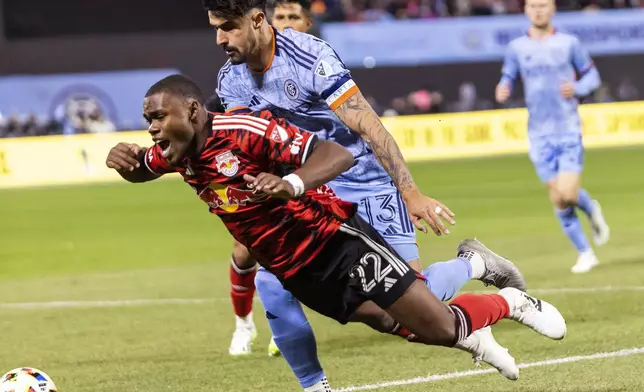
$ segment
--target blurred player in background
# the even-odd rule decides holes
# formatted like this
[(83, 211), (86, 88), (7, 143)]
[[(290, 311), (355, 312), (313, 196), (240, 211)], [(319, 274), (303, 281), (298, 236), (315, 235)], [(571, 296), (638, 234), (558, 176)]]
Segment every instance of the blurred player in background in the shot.
[(581, 174), (583, 167), (583, 150), (581, 123), (578, 111), (579, 99), (587, 96), (600, 85), (600, 76), (589, 55), (576, 37), (555, 30), (552, 24), (552, 18), (555, 12), (555, 0), (526, 0), (525, 11), (531, 22), (529, 33), (510, 42), (504, 62), (501, 81), (496, 89), (496, 100), (501, 103), (507, 101), (511, 94), (514, 82), (520, 74), (523, 81), (529, 117), (528, 134), (530, 145), (530, 156), (539, 177), (548, 187), (550, 199), (554, 205), (556, 214), (564, 231), (579, 253), (576, 264), (572, 268), (572, 273), (585, 273), (598, 264), (597, 258), (584, 232), (576, 210), (581, 210), (590, 220), (595, 245), (603, 245), (608, 241), (610, 233), (600, 206), (581, 185)]
[[(203, 94), (193, 81), (181, 75), (172, 75), (156, 83), (146, 93), (143, 110), (154, 145), (146, 149), (134, 144), (120, 143), (110, 150), (105, 163), (127, 180), (134, 183), (154, 180), (167, 173), (179, 173), (208, 206), (210, 212), (218, 216), (235, 239), (246, 246), (262, 266), (308, 307), (341, 323), (361, 322), (385, 332), (396, 320), (409, 329), (406, 336), (418, 343), (459, 348), (493, 364), (508, 378), (517, 380), (519, 370), (511, 356), (498, 346), (492, 353), (479, 333), (504, 318), (513, 319), (552, 339), (562, 339), (567, 331), (565, 321), (557, 309), (514, 288), (504, 288), (497, 294), (484, 295), (466, 294), (459, 296), (448, 305), (442, 303), (427, 289), (424, 277), (409, 267), (374, 229), (356, 213), (357, 205), (338, 198), (326, 184), (353, 165), (354, 155), (337, 143), (319, 139), (316, 134), (304, 131), (273, 115), (270, 111), (252, 112), (248, 109), (223, 115), (205, 111)], [(314, 390), (330, 391), (328, 384)]]
[[(217, 30), (217, 44), (222, 46), (230, 60), (221, 70), (218, 79), (218, 95), (230, 112), (249, 107), (254, 110), (268, 109), (277, 116), (285, 118), (300, 128), (317, 134), (319, 138), (332, 140), (346, 147), (353, 153), (356, 162), (349, 170), (329, 184), (340, 197), (359, 205), (359, 214), (375, 228), (406, 262), (417, 270), (421, 270), (414, 226), (426, 231), (421, 221), (427, 221), (438, 236), (449, 233), (441, 220), (454, 223), (451, 212), (441, 203), (422, 194), (414, 182), (398, 147), (360, 92), (348, 71), (333, 49), (326, 42), (288, 28), (281, 33), (267, 23), (264, 0), (204, 0), (211, 24)], [(315, 337), (300, 305), (275, 276), (260, 268), (255, 280), (276, 343), (305, 390), (326, 392), (328, 383), (318, 360)], [(460, 245), (456, 259), (434, 264), (423, 272), (433, 293), (441, 300), (449, 299), (471, 278), (500, 287), (510, 286), (525, 289), (525, 283), (519, 271), (508, 261), (494, 254), (477, 241), (470, 241)], [(237, 326), (230, 349), (230, 353), (249, 353), (256, 332), (250, 311), (252, 288), (249, 277), (255, 273), (256, 262), (244, 246), (237, 244), (234, 248), (232, 269), (239, 279), (232, 275), (234, 285), (241, 286), (247, 295), (248, 316), (237, 318)], [(385, 332), (401, 336), (403, 332), (397, 324)], [(380, 312), (375, 309), (374, 328), (380, 328)]]
[(311, 0), (274, 0), (268, 2), (269, 6), (270, 22), (278, 31), (283, 32), (286, 28), (291, 28), (298, 32), (307, 33), (320, 38), (320, 35), (313, 18), (311, 14)]

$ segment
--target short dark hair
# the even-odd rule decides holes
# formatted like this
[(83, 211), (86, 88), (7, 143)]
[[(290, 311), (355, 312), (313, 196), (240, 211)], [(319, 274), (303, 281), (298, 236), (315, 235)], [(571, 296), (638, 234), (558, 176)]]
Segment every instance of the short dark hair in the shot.
[(146, 97), (159, 93), (166, 93), (183, 98), (191, 98), (197, 100), (200, 104), (204, 104), (205, 99), (201, 90), (193, 80), (184, 75), (179, 74), (175, 74), (166, 77), (157, 82), (149, 88), (145, 96)]
[(206, 109), (207, 110), (211, 112), (217, 113), (221, 113), (226, 112), (226, 109), (221, 101), (221, 100), (217, 93), (214, 93), (211, 97), (207, 99), (204, 105)]
[(300, 4), (300, 5), (305, 12), (310, 12), (312, 4), (313, 3), (309, 0), (274, 0), (270, 1), (270, 8), (271, 10), (280, 5), (287, 4)]
[(255, 8), (259, 9), (264, 12), (266, 12), (266, 0), (202, 0), (203, 7), (208, 11), (213, 12), (218, 17), (224, 18), (241, 17), (247, 14), (251, 10)]

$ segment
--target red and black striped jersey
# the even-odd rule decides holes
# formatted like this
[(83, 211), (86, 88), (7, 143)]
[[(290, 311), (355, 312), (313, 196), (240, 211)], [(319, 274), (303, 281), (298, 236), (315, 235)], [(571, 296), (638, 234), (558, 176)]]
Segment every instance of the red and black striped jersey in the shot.
[(288, 200), (273, 198), (249, 189), (243, 178), (244, 173), (255, 176), (262, 171), (282, 176), (288, 172), (303, 165), (317, 141), (315, 134), (303, 131), (281, 119), (273, 117), (269, 110), (247, 114), (218, 114), (213, 116), (212, 125), (204, 147), (199, 156), (185, 158), (178, 167), (171, 167), (161, 153), (161, 148), (156, 145), (146, 150), (144, 161), (150, 171), (157, 174), (178, 172), (208, 206), (210, 211), (219, 216), (235, 239), (246, 246), (262, 266), (281, 278), (287, 278), (314, 259), (341, 224), (355, 213), (355, 205), (341, 200), (326, 186), (308, 191), (300, 198)]

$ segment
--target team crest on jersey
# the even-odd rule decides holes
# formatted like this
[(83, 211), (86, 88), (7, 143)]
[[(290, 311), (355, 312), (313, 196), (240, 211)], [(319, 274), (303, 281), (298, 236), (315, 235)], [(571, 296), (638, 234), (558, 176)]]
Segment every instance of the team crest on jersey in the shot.
[(280, 126), (276, 124), (273, 128), (269, 138), (273, 141), (277, 143), (283, 143), (288, 140), (289, 136), (285, 129)]
[(290, 99), (294, 100), (298, 98), (299, 96), (299, 89), (295, 82), (293, 80), (289, 79), (284, 83), (284, 88), (285, 92)]
[(240, 160), (230, 151), (227, 151), (223, 153), (216, 156), (216, 166), (218, 171), (222, 174), (228, 177), (232, 177), (238, 173)]

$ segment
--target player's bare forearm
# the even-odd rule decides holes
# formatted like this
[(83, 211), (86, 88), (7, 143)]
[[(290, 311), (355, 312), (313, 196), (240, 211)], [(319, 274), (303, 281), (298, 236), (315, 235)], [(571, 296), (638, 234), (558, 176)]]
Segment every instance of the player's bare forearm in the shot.
[(379, 161), (392, 178), (398, 190), (402, 193), (409, 190), (416, 189), (416, 186), (402, 154), (396, 142), (392, 136), (383, 125), (378, 116), (367, 101), (359, 91), (335, 110), (335, 114), (343, 121), (345, 125), (358, 134), (366, 141)]
[(156, 179), (160, 177), (160, 176), (150, 172), (147, 168), (143, 167), (139, 167), (131, 171), (123, 172), (125, 171), (117, 171), (121, 176), (125, 180), (132, 183), (139, 183), (151, 181)]
[(306, 190), (313, 189), (321, 186), (332, 180), (353, 166), (354, 160), (353, 155), (346, 149), (335, 142), (319, 140), (315, 145), (313, 150), (303, 165), (294, 172), (302, 179)]
[(150, 171), (144, 163), (146, 149), (138, 150), (134, 150), (131, 145), (121, 143), (112, 149), (109, 154), (106, 162), (107, 166), (113, 169), (124, 179), (132, 183), (138, 183), (150, 181), (160, 177), (160, 176)]

